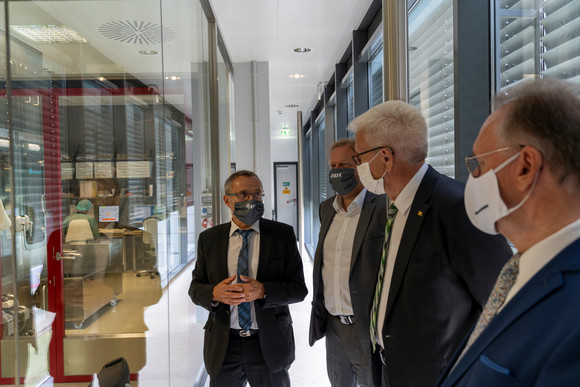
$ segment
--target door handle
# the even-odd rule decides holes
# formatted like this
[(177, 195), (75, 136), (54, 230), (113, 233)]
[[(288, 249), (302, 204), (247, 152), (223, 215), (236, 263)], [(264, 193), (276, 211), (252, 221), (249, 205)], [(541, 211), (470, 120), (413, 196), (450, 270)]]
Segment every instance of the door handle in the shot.
[(74, 251), (66, 251), (65, 249), (64, 254), (59, 253), (58, 251), (55, 255), (55, 259), (59, 261), (62, 260), (74, 260), (77, 258), (82, 257), (82, 254), (78, 252)]

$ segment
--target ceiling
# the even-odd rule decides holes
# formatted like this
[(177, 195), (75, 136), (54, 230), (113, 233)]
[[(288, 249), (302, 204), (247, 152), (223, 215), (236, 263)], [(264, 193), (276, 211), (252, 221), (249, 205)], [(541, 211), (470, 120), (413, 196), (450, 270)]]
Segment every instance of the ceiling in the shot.
[[(358, 28), (373, 0), (210, 0), (214, 12), (232, 62), (265, 61), (269, 63), (270, 105), (271, 131), (278, 134), (285, 124), (295, 128), (296, 110), (285, 106), (296, 105), (309, 117), (308, 111), (314, 107), (317, 98), (319, 82), (328, 82), (334, 71), (335, 64), (340, 61), (352, 38), (352, 31)], [(297, 54), (292, 49), (306, 47), (313, 50), (309, 53)], [(290, 78), (290, 74), (303, 74), (304, 78), (296, 79)]]
[[(40, 52), (43, 69), (18, 72), (27, 61), (34, 62), (31, 58), (15, 58), (22, 62), (15, 70), (15, 76), (37, 76), (38, 72), (85, 76), (90, 75), (122, 76), (129, 74), (147, 79), (148, 74), (158, 74), (162, 67), (166, 75), (192, 73), (191, 63), (201, 63), (203, 37), (197, 28), (203, 16), (195, 6), (195, 0), (97, 0), (86, 1), (62, 0), (58, 1), (10, 1), (9, 6), (10, 25), (43, 25), (60, 24), (68, 26), (87, 39), (87, 44), (38, 44), (21, 37), (21, 41)], [(334, 70), (334, 64), (340, 61), (352, 38), (352, 31), (358, 28), (373, 0), (209, 0), (232, 62), (269, 62), (269, 70), (271, 131), (278, 131), (283, 125), (295, 127), (296, 109), (286, 105), (296, 105), (308, 116), (316, 101), (319, 83), (328, 81)], [(149, 36), (150, 39), (121, 39), (117, 36), (124, 26), (143, 22), (164, 25), (163, 45), (159, 36)], [(163, 55), (145, 56), (137, 52), (144, 49), (157, 51)], [(311, 48), (311, 53), (297, 54), (292, 50), (299, 47)], [(155, 85), (169, 90), (172, 80), (165, 80), (163, 85)], [(290, 74), (303, 74), (304, 78), (290, 79)]]

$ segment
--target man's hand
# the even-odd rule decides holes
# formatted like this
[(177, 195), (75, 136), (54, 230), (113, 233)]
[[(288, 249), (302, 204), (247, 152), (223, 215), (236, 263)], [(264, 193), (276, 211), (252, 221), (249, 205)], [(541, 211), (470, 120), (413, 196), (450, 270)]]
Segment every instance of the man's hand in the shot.
[(236, 284), (242, 287), (244, 296), (245, 294), (245, 302), (249, 302), (253, 301), (257, 299), (263, 299), (265, 295), (265, 289), (262, 283), (252, 278), (240, 275), (240, 279), (245, 282)]
[(248, 301), (244, 294), (242, 284), (231, 284), (236, 278), (236, 274), (219, 283), (214, 287), (212, 295), (212, 301), (216, 302), (220, 302), (229, 305), (236, 306), (244, 302), (248, 302)]

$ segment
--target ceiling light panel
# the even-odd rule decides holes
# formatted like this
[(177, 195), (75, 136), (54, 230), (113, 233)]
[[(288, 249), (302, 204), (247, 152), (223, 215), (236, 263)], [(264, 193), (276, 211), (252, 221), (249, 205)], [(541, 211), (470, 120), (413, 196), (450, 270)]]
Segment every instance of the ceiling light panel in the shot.
[(12, 25), (10, 29), (38, 44), (63, 43), (86, 43), (87, 41), (84, 37), (72, 29), (64, 25)]

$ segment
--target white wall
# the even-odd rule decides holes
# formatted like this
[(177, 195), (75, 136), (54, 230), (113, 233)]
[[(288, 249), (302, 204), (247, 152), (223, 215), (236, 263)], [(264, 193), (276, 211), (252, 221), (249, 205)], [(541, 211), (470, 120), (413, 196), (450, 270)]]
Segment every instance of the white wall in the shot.
[[(264, 217), (270, 219), (272, 214), (273, 200), (273, 164), (271, 156), (270, 129), (269, 78), (268, 62), (254, 62), (255, 72), (255, 94), (252, 87), (253, 77), (253, 69), (252, 62), (236, 62), (234, 66), (234, 76), (235, 138), (233, 142), (232, 162), (236, 163), (236, 170), (246, 169), (253, 171), (259, 176), (262, 181), (266, 195), (264, 203), (265, 210)], [(254, 123), (254, 111), (257, 115)]]

